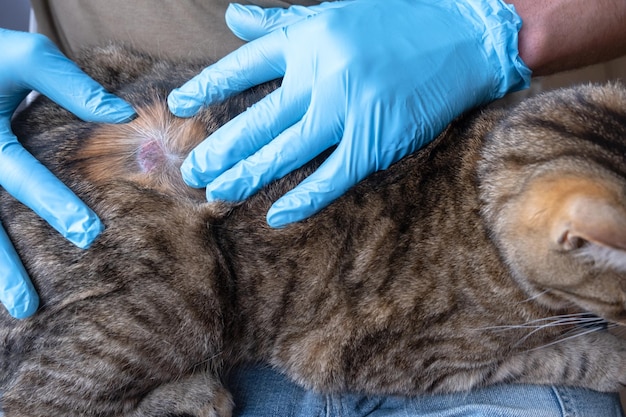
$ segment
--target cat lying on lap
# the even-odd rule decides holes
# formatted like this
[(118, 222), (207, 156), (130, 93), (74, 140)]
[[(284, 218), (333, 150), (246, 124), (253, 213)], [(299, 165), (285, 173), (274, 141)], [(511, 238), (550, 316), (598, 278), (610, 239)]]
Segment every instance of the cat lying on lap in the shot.
[(278, 181), (241, 204), (206, 203), (203, 191), (184, 186), (178, 170), (184, 156), (209, 134), (277, 86), (271, 83), (210, 107), (192, 119), (177, 119), (167, 111), (165, 96), (208, 63), (169, 63), (114, 46), (89, 52), (81, 61), (88, 73), (136, 107), (140, 117), (125, 125), (97, 125), (83, 122), (43, 98), (14, 120), (14, 130), (27, 148), (98, 213), (107, 228), (88, 251), (75, 248), (26, 208), (3, 192), (0, 196), (0, 216), (43, 301), (37, 315), (20, 321), (0, 312), (0, 387), (4, 416), (151, 416), (155, 415), (230, 416), (233, 401), (218, 377), (229, 365), (250, 361), (264, 361), (307, 388), (328, 392), (411, 395), (429, 392), (456, 392), (496, 383), (572, 384), (604, 391), (617, 390), (626, 380), (626, 342), (607, 332), (606, 327), (626, 324), (626, 90), (622, 85), (582, 86), (535, 97), (510, 110), (479, 110), (455, 122), (427, 148), (366, 179), (318, 215), (281, 229), (268, 228), (264, 218), (270, 204), (309, 174), (324, 157)]

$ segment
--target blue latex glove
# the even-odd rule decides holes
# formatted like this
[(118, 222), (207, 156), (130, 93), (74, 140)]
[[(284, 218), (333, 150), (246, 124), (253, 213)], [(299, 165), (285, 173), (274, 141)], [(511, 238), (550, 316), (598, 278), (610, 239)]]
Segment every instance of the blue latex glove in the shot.
[(329, 147), (338, 146), (317, 171), (273, 204), (267, 215), (268, 224), (277, 227), (306, 218), (323, 208), (369, 174), (381, 170), (428, 143), (462, 112), (529, 85), (531, 73), (518, 56), (517, 37), (522, 22), (512, 7), (498, 0), (348, 0), (311, 7), (294, 6), (288, 9), (265, 9), (232, 5), (227, 12), (227, 22), (233, 32), (243, 39), (252, 41), (227, 56), (170, 94), (168, 102), (172, 112), (179, 116), (191, 116), (203, 106), (262, 82), (284, 76), (282, 86), (210, 136), (189, 155), (181, 169), (186, 184), (197, 187), (207, 186), (207, 200), (240, 201), (272, 181), (301, 166)]
[[(0, 50), (2, 54), (0, 61), (0, 185), (14, 197), (32, 209), (71, 242), (81, 248), (87, 248), (104, 228), (96, 215), (48, 170), (21, 146), (11, 129), (10, 119), (20, 103), (32, 89), (42, 93), (85, 120), (97, 122), (120, 122), (128, 120), (135, 115), (134, 109), (126, 102), (108, 93), (98, 84), (81, 71), (77, 66), (61, 54), (51, 41), (40, 35), (0, 29)], [(22, 318), (32, 315), (38, 307), (38, 296), (27, 274), (4, 229), (0, 225), (0, 300), (13, 317)]]

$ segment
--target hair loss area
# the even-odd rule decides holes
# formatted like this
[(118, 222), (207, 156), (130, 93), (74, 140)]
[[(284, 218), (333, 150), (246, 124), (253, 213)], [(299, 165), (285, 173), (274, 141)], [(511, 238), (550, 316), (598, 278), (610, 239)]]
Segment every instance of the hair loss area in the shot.
[(78, 153), (79, 167), (82, 175), (96, 184), (103, 184), (113, 180), (126, 180), (170, 194), (191, 197), (200, 196), (204, 198), (203, 190), (192, 189), (183, 182), (180, 172), (180, 167), (187, 154), (206, 137), (207, 131), (203, 123), (198, 118), (179, 118), (171, 114), (164, 102), (156, 102), (149, 106), (137, 108), (138, 117), (129, 123), (121, 124), (102, 124), (85, 141)]

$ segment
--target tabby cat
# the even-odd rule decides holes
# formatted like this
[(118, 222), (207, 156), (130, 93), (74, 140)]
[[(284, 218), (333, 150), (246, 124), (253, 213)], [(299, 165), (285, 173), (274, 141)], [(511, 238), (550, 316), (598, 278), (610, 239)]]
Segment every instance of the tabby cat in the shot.
[(137, 107), (139, 118), (123, 126), (85, 123), (43, 98), (14, 120), (14, 130), (28, 148), (100, 215), (107, 229), (87, 251), (74, 248), (33, 213), (4, 193), (0, 199), (0, 215), (43, 301), (36, 316), (22, 321), (0, 312), (0, 387), (4, 416), (230, 416), (233, 401), (219, 380), (225, 369), (236, 363), (258, 361), (275, 367), (306, 388), (322, 391), (410, 395), (419, 393), (460, 391), (497, 383), (569, 384), (610, 392), (626, 381), (626, 343), (605, 329), (626, 322), (626, 89), (622, 85), (582, 86), (531, 98), (512, 110), (479, 110), (456, 121), (427, 148), (366, 179), (314, 218), (279, 229), (268, 228), (264, 216), (271, 203), (311, 172), (322, 158), (276, 182), (241, 204), (206, 203), (203, 192), (183, 185), (178, 169), (183, 157), (208, 134), (276, 87), (267, 84), (209, 108), (193, 119), (172, 117), (164, 103), (168, 92), (198, 72), (206, 63), (168, 63), (114, 45), (88, 53), (81, 62), (92, 76)]

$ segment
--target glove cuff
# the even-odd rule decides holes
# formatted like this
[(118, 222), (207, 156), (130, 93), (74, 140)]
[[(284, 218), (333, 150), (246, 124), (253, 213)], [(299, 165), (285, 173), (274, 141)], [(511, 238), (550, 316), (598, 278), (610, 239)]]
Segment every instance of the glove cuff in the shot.
[(491, 99), (502, 98), (505, 94), (528, 88), (531, 80), (532, 72), (519, 56), (518, 41), (518, 35), (522, 25), (522, 19), (517, 13), (513, 5), (507, 4), (500, 0), (469, 0), (462, 2), (457, 2), (459, 9), (466, 8), (471, 8), (467, 14), (479, 19), (484, 33), (483, 42), (488, 61), (494, 68), (495, 81)]

